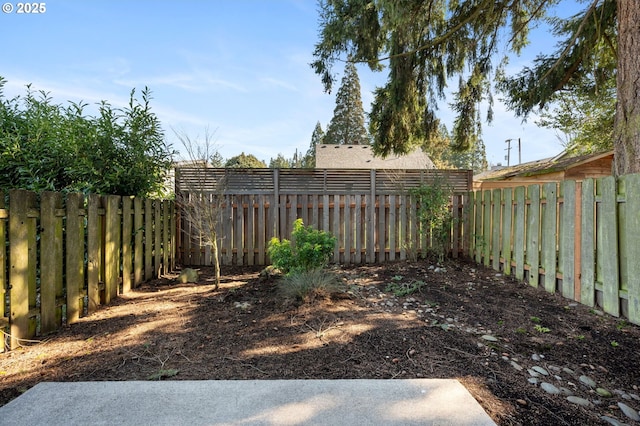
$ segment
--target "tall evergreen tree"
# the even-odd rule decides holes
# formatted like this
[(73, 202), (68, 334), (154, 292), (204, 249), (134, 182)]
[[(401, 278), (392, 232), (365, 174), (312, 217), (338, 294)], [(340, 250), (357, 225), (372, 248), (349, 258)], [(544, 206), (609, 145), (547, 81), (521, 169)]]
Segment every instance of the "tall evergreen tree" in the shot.
[(320, 144), (324, 143), (325, 134), (319, 121), (317, 123), (312, 134), (310, 146), (305, 155), (302, 162), (302, 168), (315, 168), (316, 156), (316, 146)]
[(327, 128), (327, 132), (324, 138), (324, 143), (331, 144), (369, 144), (369, 137), (365, 125), (365, 117), (361, 99), (361, 91), (359, 79), (355, 65), (350, 62), (345, 65), (345, 73), (336, 97), (336, 104), (333, 117)]

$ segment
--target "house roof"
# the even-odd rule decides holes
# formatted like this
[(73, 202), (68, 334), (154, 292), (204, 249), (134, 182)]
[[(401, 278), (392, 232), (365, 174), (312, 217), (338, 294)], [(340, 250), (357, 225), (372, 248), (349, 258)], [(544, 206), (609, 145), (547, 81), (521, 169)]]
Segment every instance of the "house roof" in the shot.
[(435, 165), (426, 153), (419, 148), (408, 154), (403, 156), (391, 155), (385, 158), (378, 157), (374, 156), (370, 145), (322, 144), (316, 145), (316, 168), (369, 169), (434, 169)]
[(613, 150), (599, 153), (582, 155), (571, 157), (567, 157), (561, 154), (556, 156), (530, 162), (520, 164), (516, 166), (507, 167), (486, 171), (474, 176), (474, 181), (501, 180), (517, 177), (530, 177), (568, 170), (609, 156), (613, 156)]

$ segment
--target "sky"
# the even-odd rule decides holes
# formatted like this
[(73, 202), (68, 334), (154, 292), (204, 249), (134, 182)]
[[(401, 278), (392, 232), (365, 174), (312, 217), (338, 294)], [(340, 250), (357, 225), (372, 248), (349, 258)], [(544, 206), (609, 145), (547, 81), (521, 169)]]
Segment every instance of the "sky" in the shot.
[[(161, 121), (168, 143), (181, 152), (185, 152), (175, 133), (185, 135), (194, 141), (201, 140), (208, 134), (222, 156), (227, 159), (241, 153), (252, 154), (267, 163), (280, 153), (289, 159), (295, 152), (306, 153), (317, 121), (325, 130), (332, 117), (342, 69), (338, 69), (338, 84), (330, 95), (325, 93), (320, 78), (310, 67), (319, 30), (316, 0), (214, 0), (210, 1), (120, 0), (62, 1), (44, 1), (45, 11), (38, 14), (17, 13), (18, 2), (4, 3), (3, 8), (14, 9), (9, 13), (0, 13), (0, 74), (6, 81), (3, 94), (6, 99), (25, 94), (25, 85), (31, 83), (33, 89), (49, 92), (55, 103), (82, 102), (89, 104), (88, 113), (103, 99), (116, 107), (126, 107), (132, 88), (139, 93), (146, 85), (152, 92), (151, 107)], [(518, 164), (517, 139), (521, 139), (521, 161), (525, 162), (552, 156), (563, 150), (555, 131), (537, 127), (534, 117), (523, 123), (498, 101), (494, 107), (495, 114), (492, 126), (484, 124), (482, 136), (490, 163), (506, 165), (506, 139), (513, 139), (510, 164)], [(542, 29), (533, 33), (532, 42), (521, 57), (512, 59), (508, 68), (514, 72), (556, 43)], [(365, 67), (358, 67), (363, 105), (369, 112), (375, 87), (385, 84), (387, 73), (373, 73)], [(565, 17), (575, 13), (575, 3), (566, 0), (557, 13)], [(440, 106), (441, 117), (451, 130), (453, 118), (446, 103)]]

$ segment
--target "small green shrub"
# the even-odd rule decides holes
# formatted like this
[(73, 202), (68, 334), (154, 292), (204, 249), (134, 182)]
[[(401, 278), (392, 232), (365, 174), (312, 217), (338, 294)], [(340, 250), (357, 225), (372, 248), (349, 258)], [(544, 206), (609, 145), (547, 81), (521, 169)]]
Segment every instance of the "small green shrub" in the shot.
[(321, 269), (312, 269), (304, 271), (298, 270), (287, 275), (279, 281), (278, 286), (281, 295), (286, 299), (292, 299), (302, 301), (308, 301), (320, 296), (327, 296), (333, 293), (345, 291), (345, 285), (340, 281), (336, 275), (328, 271)]
[(273, 266), (280, 270), (283, 274), (287, 275), (294, 272), (302, 272), (315, 270), (326, 266), (333, 252), (336, 242), (336, 238), (326, 231), (315, 230), (309, 226), (304, 226), (302, 219), (297, 219), (294, 223), (294, 228), (292, 233), (293, 243), (286, 239), (281, 240), (274, 238), (270, 241), (268, 247), (268, 255), (270, 256)]
[(447, 256), (448, 252), (447, 242), (451, 231), (452, 222), (453, 218), (450, 206), (451, 198), (453, 192), (447, 183), (443, 179), (437, 178), (430, 184), (423, 184), (409, 190), (410, 195), (418, 202), (418, 217), (420, 225), (419, 234), (429, 236), (431, 243), (428, 251), (436, 255), (441, 261)]

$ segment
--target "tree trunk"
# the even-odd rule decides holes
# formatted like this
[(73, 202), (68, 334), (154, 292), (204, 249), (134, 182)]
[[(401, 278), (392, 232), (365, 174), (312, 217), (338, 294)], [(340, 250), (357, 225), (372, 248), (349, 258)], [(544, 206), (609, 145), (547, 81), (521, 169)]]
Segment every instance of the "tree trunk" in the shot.
[(614, 172), (617, 176), (633, 173), (640, 173), (640, 24), (640, 0), (617, 0), (618, 34), (617, 102), (614, 129)]
[(217, 236), (215, 233), (212, 239), (212, 254), (214, 263), (215, 285), (215, 289), (218, 289), (220, 283), (221, 277), (220, 265), (219, 258), (219, 251), (217, 241)]

